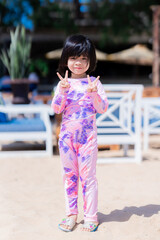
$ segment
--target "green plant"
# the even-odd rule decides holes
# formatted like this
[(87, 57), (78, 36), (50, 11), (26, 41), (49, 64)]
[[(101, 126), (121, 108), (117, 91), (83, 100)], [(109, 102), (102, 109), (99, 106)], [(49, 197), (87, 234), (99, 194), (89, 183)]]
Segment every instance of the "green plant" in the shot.
[(10, 33), (11, 39), (9, 50), (5, 51), (6, 50), (2, 50), (2, 55), (1, 53), (0, 57), (3, 63), (7, 69), (11, 78), (11, 80), (16, 79), (21, 79), (25, 78), (29, 67), (30, 61), (31, 41), (31, 39), (27, 38), (26, 35), (26, 31), (24, 27), (22, 26), (23, 27), (17, 26), (15, 32), (11, 31)]
[(41, 75), (42, 77), (46, 77), (49, 72), (49, 68), (47, 62), (44, 60), (39, 58), (37, 59), (31, 60), (31, 63), (29, 68), (29, 72), (33, 72), (36, 71), (34, 72), (38, 71)]

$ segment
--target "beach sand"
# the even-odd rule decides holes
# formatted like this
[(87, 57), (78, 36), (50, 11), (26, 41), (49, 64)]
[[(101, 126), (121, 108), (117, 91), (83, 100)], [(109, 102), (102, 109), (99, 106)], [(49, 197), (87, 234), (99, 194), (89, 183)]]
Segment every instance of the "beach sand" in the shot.
[[(96, 239), (103, 240), (160, 240), (160, 145), (160, 140), (159, 145), (152, 146), (149, 150), (143, 153), (143, 160), (142, 164), (129, 163), (117, 164), (109, 164), (97, 165), (97, 174), (99, 189), (98, 217), (100, 222), (100, 225), (97, 232), (91, 233), (81, 232), (83, 220), (83, 204), (81, 190), (81, 185), (79, 188), (79, 213), (77, 226), (73, 232), (69, 233), (65, 233), (58, 229), (58, 224), (65, 215), (64, 195), (61, 171), (61, 164), (59, 156), (56, 155), (51, 158), (28, 158), (0, 159), (0, 240), (71, 240), (92, 240)], [(107, 155), (109, 151), (104, 151), (102, 154)]]

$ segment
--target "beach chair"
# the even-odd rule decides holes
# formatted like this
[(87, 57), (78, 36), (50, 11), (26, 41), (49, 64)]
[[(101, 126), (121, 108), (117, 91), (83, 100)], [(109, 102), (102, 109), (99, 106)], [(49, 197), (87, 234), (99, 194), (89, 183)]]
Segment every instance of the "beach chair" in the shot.
[[(139, 163), (142, 161), (141, 146), (141, 102), (143, 87), (143, 85), (135, 85), (131, 84), (129, 85), (123, 84), (119, 85), (115, 84), (114, 85), (108, 84), (103, 84), (105, 90), (107, 94), (109, 105), (107, 112), (102, 114), (97, 114), (97, 118), (96, 122), (97, 126), (97, 135), (98, 145), (104, 145), (117, 144), (123, 147), (124, 151), (123, 156), (113, 157), (108, 157), (106, 152), (106, 157), (102, 158), (98, 158), (98, 163), (131, 162)], [(128, 151), (129, 147), (134, 149), (133, 150), (134, 153), (132, 157), (128, 155)]]
[(160, 97), (156, 97), (154, 98), (144, 98), (142, 102), (143, 114), (143, 149), (146, 150), (149, 148), (149, 136), (152, 134), (160, 134)]
[(36, 156), (40, 157), (47, 156), (51, 157), (53, 153), (52, 136), (52, 128), (51, 124), (50, 117), (53, 113), (51, 107), (43, 104), (37, 105), (30, 104), (20, 105), (4, 105), (1, 100), (0, 109), (0, 143), (1, 145), (5, 143), (21, 141), (22, 142), (41, 142), (45, 144), (45, 148), (37, 150), (33, 150), (31, 147), (31, 150), (20, 150), (16, 151), (14, 150), (0, 151), (0, 157), (14, 157), (19, 155), (20, 157), (25, 156), (31, 157)]

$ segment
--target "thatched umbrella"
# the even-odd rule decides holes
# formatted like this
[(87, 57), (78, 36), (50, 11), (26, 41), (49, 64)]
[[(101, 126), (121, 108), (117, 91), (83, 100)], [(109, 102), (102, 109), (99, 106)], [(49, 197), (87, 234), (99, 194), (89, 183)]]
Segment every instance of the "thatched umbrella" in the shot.
[[(61, 53), (62, 53), (62, 49), (57, 49), (52, 51), (51, 51), (45, 54), (45, 57), (48, 59), (60, 59)], [(96, 49), (96, 52), (97, 60), (102, 61), (106, 61), (107, 59), (107, 53), (105, 53)]]
[(154, 54), (153, 56), (153, 51), (147, 48), (145, 45), (138, 44), (130, 48), (116, 53), (110, 54), (107, 55), (107, 59), (108, 61), (112, 61), (127, 64), (140, 65), (144, 65), (152, 66), (153, 60)]

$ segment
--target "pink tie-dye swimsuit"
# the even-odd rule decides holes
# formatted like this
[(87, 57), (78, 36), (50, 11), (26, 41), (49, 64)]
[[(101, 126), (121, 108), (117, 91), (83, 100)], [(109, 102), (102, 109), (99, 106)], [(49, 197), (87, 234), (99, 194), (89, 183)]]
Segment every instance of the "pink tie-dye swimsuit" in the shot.
[[(70, 87), (68, 91), (63, 90), (58, 83), (56, 90), (55, 95), (52, 101), (52, 107), (55, 113), (59, 114), (59, 113), (63, 112), (61, 130), (59, 137), (59, 145), (60, 155), (63, 166), (63, 176), (65, 189), (66, 211), (67, 216), (71, 215), (78, 214), (77, 202), (78, 198), (78, 184), (79, 176), (82, 183), (84, 206), (84, 221), (97, 221), (97, 211), (98, 197), (96, 173), (97, 147), (96, 113), (103, 113), (107, 110), (108, 104), (106, 95), (100, 80), (97, 84), (98, 92), (87, 93), (88, 83), (88, 78), (75, 79), (69, 78)], [(91, 76), (91, 81), (95, 80), (95, 78)]]

